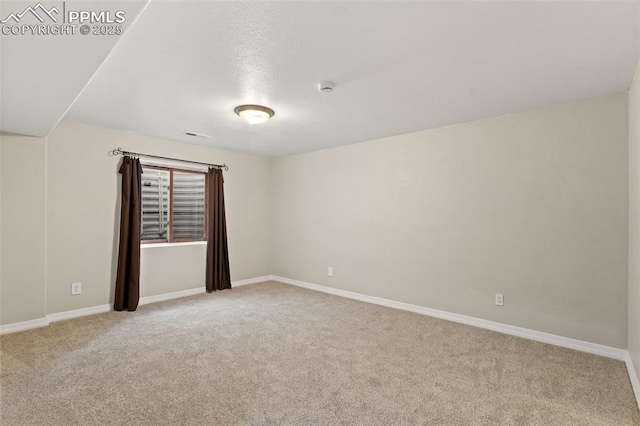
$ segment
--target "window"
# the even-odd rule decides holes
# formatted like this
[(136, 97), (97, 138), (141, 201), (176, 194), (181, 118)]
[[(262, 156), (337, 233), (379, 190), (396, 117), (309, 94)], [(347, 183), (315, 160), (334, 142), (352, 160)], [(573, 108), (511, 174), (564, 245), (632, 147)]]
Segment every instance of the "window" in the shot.
[(206, 215), (205, 173), (179, 169), (151, 166), (143, 166), (142, 183), (142, 224), (141, 239), (142, 243), (161, 242), (205, 241), (206, 237), (205, 219)]

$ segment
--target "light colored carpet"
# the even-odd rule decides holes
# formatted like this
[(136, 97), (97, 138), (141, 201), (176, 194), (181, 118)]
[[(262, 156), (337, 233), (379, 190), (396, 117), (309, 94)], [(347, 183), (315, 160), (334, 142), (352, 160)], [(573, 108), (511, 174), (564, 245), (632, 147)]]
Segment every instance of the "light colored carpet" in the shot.
[(383, 425), (403, 424), (490, 425), (504, 424), (607, 425), (640, 424), (640, 418), (624, 363), (608, 359), (411, 313), (381, 307), (276, 283), (267, 283), (139, 307), (137, 313), (113, 312), (57, 323), (49, 327), (0, 337), (2, 366), (0, 404), (2, 425), (178, 424), (182, 425), (335, 424)]

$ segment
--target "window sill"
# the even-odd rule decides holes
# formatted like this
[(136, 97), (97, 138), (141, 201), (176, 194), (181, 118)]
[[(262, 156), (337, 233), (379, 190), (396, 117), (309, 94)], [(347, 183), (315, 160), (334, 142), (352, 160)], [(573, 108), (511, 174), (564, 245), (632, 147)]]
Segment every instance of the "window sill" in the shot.
[(141, 243), (140, 247), (143, 249), (150, 248), (173, 247), (185, 246), (206, 245), (208, 241), (194, 241), (193, 242), (189, 242), (167, 243), (166, 242), (160, 243)]

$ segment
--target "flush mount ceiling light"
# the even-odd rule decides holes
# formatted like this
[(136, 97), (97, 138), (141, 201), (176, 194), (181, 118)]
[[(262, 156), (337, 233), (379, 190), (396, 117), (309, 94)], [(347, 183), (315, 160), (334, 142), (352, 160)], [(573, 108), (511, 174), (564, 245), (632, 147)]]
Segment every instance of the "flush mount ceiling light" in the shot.
[(270, 108), (258, 105), (241, 105), (234, 109), (235, 113), (246, 122), (251, 125), (256, 125), (264, 123), (268, 120), (274, 115), (274, 111)]

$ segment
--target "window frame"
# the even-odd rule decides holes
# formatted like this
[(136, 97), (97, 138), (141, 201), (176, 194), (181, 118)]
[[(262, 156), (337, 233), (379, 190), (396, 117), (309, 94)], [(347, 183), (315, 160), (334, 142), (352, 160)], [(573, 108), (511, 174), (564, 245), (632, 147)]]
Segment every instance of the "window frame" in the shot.
[[(141, 240), (141, 245), (152, 244), (167, 243), (206, 242), (208, 234), (208, 211), (209, 207), (208, 196), (208, 181), (206, 178), (207, 173), (203, 171), (167, 166), (161, 166), (149, 164), (142, 164), (142, 170), (144, 174), (144, 169), (153, 169), (165, 171), (169, 173), (168, 206), (167, 213), (168, 217), (167, 226), (167, 239)], [(173, 171), (184, 173), (201, 174), (204, 178), (204, 202), (205, 206), (204, 215), (204, 230), (202, 238), (198, 239), (181, 238), (173, 239)], [(142, 230), (142, 213), (141, 215), (141, 232)]]

